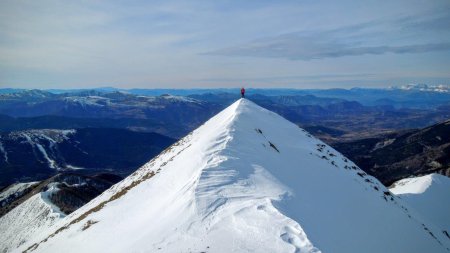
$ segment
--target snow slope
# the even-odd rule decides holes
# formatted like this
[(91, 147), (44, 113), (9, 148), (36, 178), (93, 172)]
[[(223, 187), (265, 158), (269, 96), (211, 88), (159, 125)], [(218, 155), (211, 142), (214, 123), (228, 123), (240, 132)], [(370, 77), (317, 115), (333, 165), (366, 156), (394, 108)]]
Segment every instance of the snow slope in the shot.
[(10, 252), (28, 241), (35, 236), (43, 233), (59, 220), (65, 216), (58, 208), (51, 203), (47, 196), (56, 190), (55, 187), (51, 187), (46, 191), (34, 195), (24, 202), (22, 203), (0, 218), (0, 252)]
[(393, 193), (399, 196), (422, 215), (432, 222), (444, 232), (450, 235), (450, 178), (439, 174), (431, 174), (424, 176), (404, 179), (396, 182), (391, 189)]
[(23, 195), (26, 190), (30, 187), (38, 183), (39, 182), (30, 182), (26, 183), (16, 183), (11, 185), (0, 192), (0, 207), (2, 207), (8, 204), (9, 204), (10, 201), (14, 200), (21, 195)]
[(333, 149), (278, 115), (264, 109), (245, 99), (240, 99), (190, 134), (160, 154), (137, 171), (61, 221), (31, 243), (22, 246), (16, 251), (38, 252), (347, 252), (448, 252), (450, 240), (416, 216), (396, 197), (374, 178), (369, 176)]

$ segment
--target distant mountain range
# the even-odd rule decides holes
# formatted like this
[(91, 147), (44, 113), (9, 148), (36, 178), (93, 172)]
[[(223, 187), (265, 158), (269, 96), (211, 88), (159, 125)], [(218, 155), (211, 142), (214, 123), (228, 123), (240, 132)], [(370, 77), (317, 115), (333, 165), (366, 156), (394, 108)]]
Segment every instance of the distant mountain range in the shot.
[[(131, 90), (126, 92), (107, 88), (96, 90), (61, 91), (27, 90), (4, 92), (0, 96), (0, 185), (5, 186), (11, 182), (42, 180), (60, 171), (82, 168), (86, 172), (110, 171), (125, 176), (180, 137), (185, 135), (202, 124), (209, 118), (238, 99), (240, 94), (230, 93), (231, 89), (201, 90)], [(374, 154), (384, 149), (372, 153), (373, 146), (397, 137), (412, 129), (418, 129), (450, 119), (450, 106), (439, 100), (447, 98), (446, 102), (450, 103), (447, 93), (425, 91), (393, 89), (389, 90), (356, 89), (346, 90), (341, 89), (323, 90), (291, 90), (287, 89), (255, 90), (249, 89), (247, 97), (258, 105), (278, 113), (287, 119), (304, 128), (350, 157), (364, 169), (387, 184), (406, 176), (420, 174), (421, 170), (408, 166), (409, 170), (401, 172), (401, 162), (396, 169), (391, 171), (390, 166), (401, 161), (391, 161), (378, 170), (373, 169), (381, 165)], [(356, 101), (345, 100), (350, 97), (369, 101), (389, 94), (385, 99), (398, 103), (409, 99), (425, 101), (431, 100), (442, 105), (420, 109), (410, 108), (396, 108), (393, 104), (369, 106)], [(166, 94), (154, 96), (133, 93), (153, 93), (165, 91), (188, 95), (184, 96)], [(426, 171), (432, 171), (426, 166), (421, 166)]]
[(443, 85), (445, 84), (437, 85), (417, 84), (407, 84), (409, 85), (404, 85), (397, 87), (390, 87), (390, 89), (412, 90), (423, 91), (428, 91), (445, 93), (449, 93), (450, 91), (450, 85)]
[[(370, 88), (334, 89), (286, 89), (268, 88), (264, 89), (254, 88), (247, 88), (247, 94), (257, 94), (265, 96), (301, 96), (312, 95), (317, 97), (341, 99), (351, 101), (356, 101), (366, 106), (371, 106), (386, 105), (398, 108), (435, 108), (444, 105), (449, 105), (450, 97), (450, 90), (449, 85), (441, 85), (411, 84), (402, 86), (383, 89)], [(110, 87), (104, 87), (93, 89), (55, 89), (41, 90), (55, 94), (80, 94), (84, 92), (90, 92), (94, 91), (104, 93), (109, 93), (120, 92), (129, 94), (151, 96), (158, 96), (168, 94), (179, 96), (186, 96), (208, 94), (221, 94), (225, 93), (234, 94), (235, 98), (239, 93), (239, 89), (226, 88), (210, 89), (121, 89)], [(27, 92), (31, 90), (21, 89), (4, 88), (0, 90), (0, 94), (7, 94)]]
[[(138, 131), (155, 132), (175, 138), (179, 138), (199, 126), (207, 119), (239, 98), (239, 94), (233, 93), (210, 93), (189, 95), (188, 97), (168, 95), (152, 96), (138, 95), (116, 91), (111, 92), (89, 91), (81, 91), (74, 93), (56, 94), (39, 90), (30, 90), (21, 92), (0, 95), (0, 124), (0, 131), (5, 131), (41, 128), (60, 128), (67, 129), (83, 127), (111, 127), (132, 129)], [(276, 112), (293, 122), (303, 126), (308, 125), (320, 125), (344, 131), (363, 132), (368, 129), (373, 130), (416, 128), (424, 127), (450, 118), (450, 111), (442, 99), (449, 103), (450, 94), (432, 93), (428, 98), (425, 93), (418, 97), (427, 99), (428, 109), (396, 108), (392, 105), (384, 105), (368, 106), (356, 101), (350, 101), (336, 95), (337, 94), (353, 94), (352, 96), (369, 100), (370, 94), (382, 93), (386, 91), (355, 90), (330, 90), (316, 91), (324, 95), (335, 94), (335, 97), (308, 95), (275, 95), (252, 94), (249, 90), (248, 98), (261, 106)], [(428, 108), (434, 103), (441, 103), (438, 107)], [(440, 99), (434, 96), (445, 96)]]

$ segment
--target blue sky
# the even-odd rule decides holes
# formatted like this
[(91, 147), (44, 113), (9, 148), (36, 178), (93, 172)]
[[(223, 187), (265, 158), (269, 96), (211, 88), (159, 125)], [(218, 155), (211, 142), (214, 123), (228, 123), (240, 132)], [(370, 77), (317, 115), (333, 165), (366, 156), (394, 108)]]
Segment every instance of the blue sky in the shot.
[(254, 87), (321, 88), (340, 87), (384, 87), (411, 83), (450, 84), (450, 0), (352, 1), (219, 1), (40, 1), (2, 0), (0, 4), (0, 87), (43, 88), (81, 88), (107, 86), (127, 88), (137, 87), (146, 88), (236, 87), (244, 85)]

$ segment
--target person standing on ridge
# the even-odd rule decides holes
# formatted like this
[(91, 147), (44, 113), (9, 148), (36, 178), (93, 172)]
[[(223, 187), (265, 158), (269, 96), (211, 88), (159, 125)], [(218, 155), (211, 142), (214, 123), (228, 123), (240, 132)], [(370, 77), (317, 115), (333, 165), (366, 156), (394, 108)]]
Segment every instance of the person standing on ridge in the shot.
[(241, 98), (245, 98), (245, 89), (243, 86), (241, 89)]

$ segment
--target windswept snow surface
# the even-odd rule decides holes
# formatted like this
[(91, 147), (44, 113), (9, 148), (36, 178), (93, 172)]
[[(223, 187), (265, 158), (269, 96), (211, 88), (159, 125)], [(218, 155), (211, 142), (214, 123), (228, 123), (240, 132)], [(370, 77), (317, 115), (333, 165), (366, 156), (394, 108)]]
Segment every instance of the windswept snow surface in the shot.
[(423, 221), (411, 214), (398, 198), (392, 195), (379, 181), (363, 172), (339, 153), (280, 116), (264, 109), (245, 99), (240, 99), (131, 175), (83, 207), (73, 213), (38, 238), (17, 250), (31, 252), (337, 252), (448, 252), (450, 241)]
[(1, 204), (6, 205), (8, 201), (7, 200), (18, 196), (22, 194), (26, 190), (30, 187), (38, 183), (39, 182), (31, 182), (27, 183), (18, 183), (11, 185), (0, 192), (0, 203), (3, 203)]
[(424, 176), (404, 179), (396, 182), (391, 189), (392, 192), (399, 196), (422, 215), (432, 222), (438, 227), (450, 234), (450, 178), (437, 174), (432, 174)]
[(54, 224), (65, 216), (59, 209), (48, 200), (48, 195), (55, 191), (55, 187), (51, 187), (48, 191), (39, 193), (34, 195), (24, 202), (22, 203), (0, 218), (0, 252), (11, 252), (21, 245), (29, 241), (35, 236), (46, 232)]

